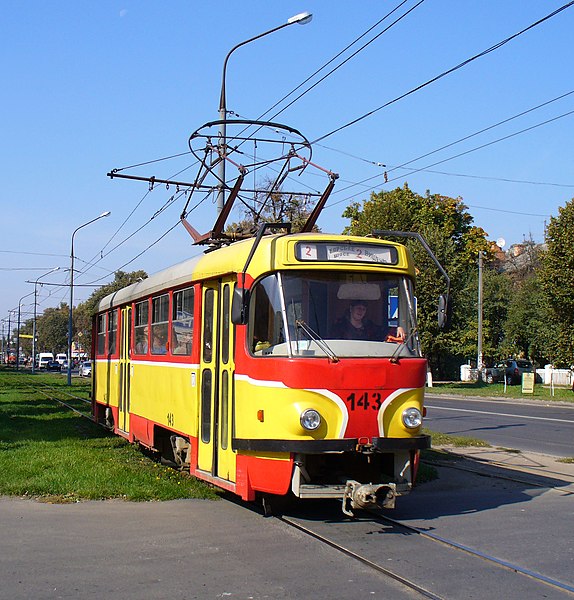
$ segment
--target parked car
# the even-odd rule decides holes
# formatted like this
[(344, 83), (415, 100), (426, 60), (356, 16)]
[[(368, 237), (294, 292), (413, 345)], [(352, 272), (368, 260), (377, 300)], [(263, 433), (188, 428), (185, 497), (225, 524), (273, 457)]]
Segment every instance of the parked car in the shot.
[(90, 377), (92, 373), (92, 366), (90, 361), (85, 361), (80, 364), (79, 369), (79, 373), (80, 377)]
[(484, 369), (482, 373), (482, 379), (488, 383), (505, 382), (509, 385), (521, 383), (523, 373), (533, 373), (533, 366), (531, 362), (524, 359), (508, 359), (498, 363), (491, 367)]
[(60, 353), (56, 354), (55, 360), (59, 362), (62, 366), (64, 363), (65, 362), (67, 362), (67, 354), (63, 353)]
[(54, 357), (53, 353), (49, 352), (42, 352), (44, 353), (39, 353), (38, 357), (38, 362), (37, 364), (40, 369), (45, 368), (47, 368), (47, 364), (54, 361)]
[(45, 367), (47, 371), (60, 372), (61, 372), (61, 365), (58, 361), (54, 360), (53, 360), (46, 363), (46, 367)]

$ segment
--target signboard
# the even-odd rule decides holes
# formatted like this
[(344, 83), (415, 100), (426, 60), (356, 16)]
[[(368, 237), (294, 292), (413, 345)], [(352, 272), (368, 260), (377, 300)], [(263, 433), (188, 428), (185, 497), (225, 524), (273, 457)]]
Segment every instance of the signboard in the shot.
[(296, 246), (296, 258), (301, 261), (346, 262), (372, 263), (379, 264), (388, 264), (393, 265), (398, 264), (398, 254), (395, 247), (376, 244), (336, 244), (328, 242), (317, 241), (308, 243), (299, 242)]
[(522, 373), (522, 393), (532, 394), (534, 391), (534, 387), (535, 377), (534, 373)]

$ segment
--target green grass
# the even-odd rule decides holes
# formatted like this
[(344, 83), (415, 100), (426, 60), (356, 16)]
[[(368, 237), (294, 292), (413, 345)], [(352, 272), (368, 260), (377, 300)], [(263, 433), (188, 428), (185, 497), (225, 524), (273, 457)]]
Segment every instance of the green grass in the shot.
[(456, 394), (469, 396), (511, 398), (516, 398), (549, 401), (564, 401), (574, 403), (574, 394), (570, 388), (562, 388), (555, 387), (553, 397), (551, 387), (540, 384), (535, 385), (533, 394), (523, 394), (521, 386), (517, 385), (507, 386), (505, 392), (503, 383), (488, 384), (483, 382), (454, 382), (444, 383), (440, 382), (434, 384), (432, 388), (426, 388), (427, 393), (432, 394)]
[[(33, 374), (0, 369), (0, 494), (33, 497), (47, 501), (60, 502), (117, 498), (135, 501), (168, 500), (183, 498), (216, 498), (217, 494), (212, 488), (188, 475), (165, 467), (142, 453), (137, 446), (130, 444), (30, 388), (31, 384), (47, 384), (64, 392), (69, 391), (64, 376), (57, 374)], [(91, 382), (73, 379), (72, 393), (89, 399)], [(69, 400), (77, 407), (88, 413), (90, 406)]]
[(490, 444), (481, 439), (462, 436), (456, 436), (428, 430), (424, 428), (423, 432), (428, 435), (431, 435), (433, 447), (438, 446), (470, 447), (490, 447)]

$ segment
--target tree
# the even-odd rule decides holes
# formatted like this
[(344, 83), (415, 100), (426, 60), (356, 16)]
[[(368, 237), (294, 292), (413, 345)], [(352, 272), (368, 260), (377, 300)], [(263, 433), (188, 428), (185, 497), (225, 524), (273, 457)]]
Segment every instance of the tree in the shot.
[(344, 233), (369, 236), (374, 229), (409, 231), (421, 233), (451, 278), (451, 296), (452, 316), (450, 329), (440, 331), (437, 322), (437, 298), (445, 289), (445, 283), (433, 262), (418, 244), (410, 240), (406, 242), (413, 256), (417, 269), (417, 305), (421, 344), (424, 352), (439, 377), (454, 377), (462, 360), (477, 353), (477, 324), (476, 295), (472, 294), (472, 284), (476, 292), (477, 260), (479, 250), (484, 252), (488, 261), (493, 259), (492, 249), (483, 230), (473, 225), (473, 220), (461, 198), (452, 198), (428, 192), (423, 196), (416, 194), (405, 184), (403, 188), (371, 194), (371, 198), (361, 204), (353, 203), (344, 212), (342, 216), (351, 219), (351, 224), (345, 228)]
[(541, 286), (540, 277), (535, 274), (521, 281), (519, 286), (515, 286), (509, 303), (507, 319), (504, 325), (505, 337), (501, 345), (504, 356), (525, 356), (542, 366), (547, 362), (551, 345), (548, 323), (552, 320), (544, 292)]
[(44, 310), (43, 314), (37, 318), (37, 351), (40, 352), (44, 351), (48, 352), (59, 353), (67, 352), (67, 334), (69, 311), (67, 303), (61, 303), (59, 307), (55, 308), (51, 307)]
[(546, 250), (542, 252), (541, 259), (540, 281), (550, 313), (547, 329), (551, 330), (552, 334), (547, 352), (553, 363), (559, 366), (571, 367), (574, 363), (574, 199), (559, 209), (559, 215), (551, 219), (546, 232)]
[[(243, 213), (244, 217), (241, 221), (230, 224), (226, 229), (226, 233), (255, 233), (261, 224), (267, 222), (291, 222), (293, 232), (300, 231), (311, 213), (313, 208), (313, 203), (310, 196), (290, 194), (285, 194), (278, 190), (270, 193), (272, 181), (266, 179), (261, 190), (256, 193), (254, 199), (250, 202), (245, 202)], [(319, 231), (315, 226), (314, 231)]]

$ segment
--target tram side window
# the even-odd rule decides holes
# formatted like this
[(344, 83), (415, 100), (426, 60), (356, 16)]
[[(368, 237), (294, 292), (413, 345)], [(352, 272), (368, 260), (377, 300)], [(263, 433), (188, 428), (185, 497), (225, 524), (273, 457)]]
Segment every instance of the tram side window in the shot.
[(108, 354), (115, 354), (116, 350), (117, 326), (117, 311), (113, 310), (109, 312), (108, 319)]
[(189, 288), (173, 293), (173, 300), (172, 329), (171, 342), (172, 354), (177, 355), (191, 355), (193, 333), (194, 288)]
[(165, 294), (152, 299), (152, 314), (151, 327), (152, 341), (151, 354), (166, 354), (168, 345), (168, 331), (169, 309), (169, 295)]
[(97, 355), (105, 355), (106, 324), (106, 314), (102, 314), (97, 316)]
[(135, 320), (134, 324), (135, 336), (135, 354), (147, 354), (149, 345), (149, 332), (148, 321), (149, 305), (147, 300), (135, 304)]

